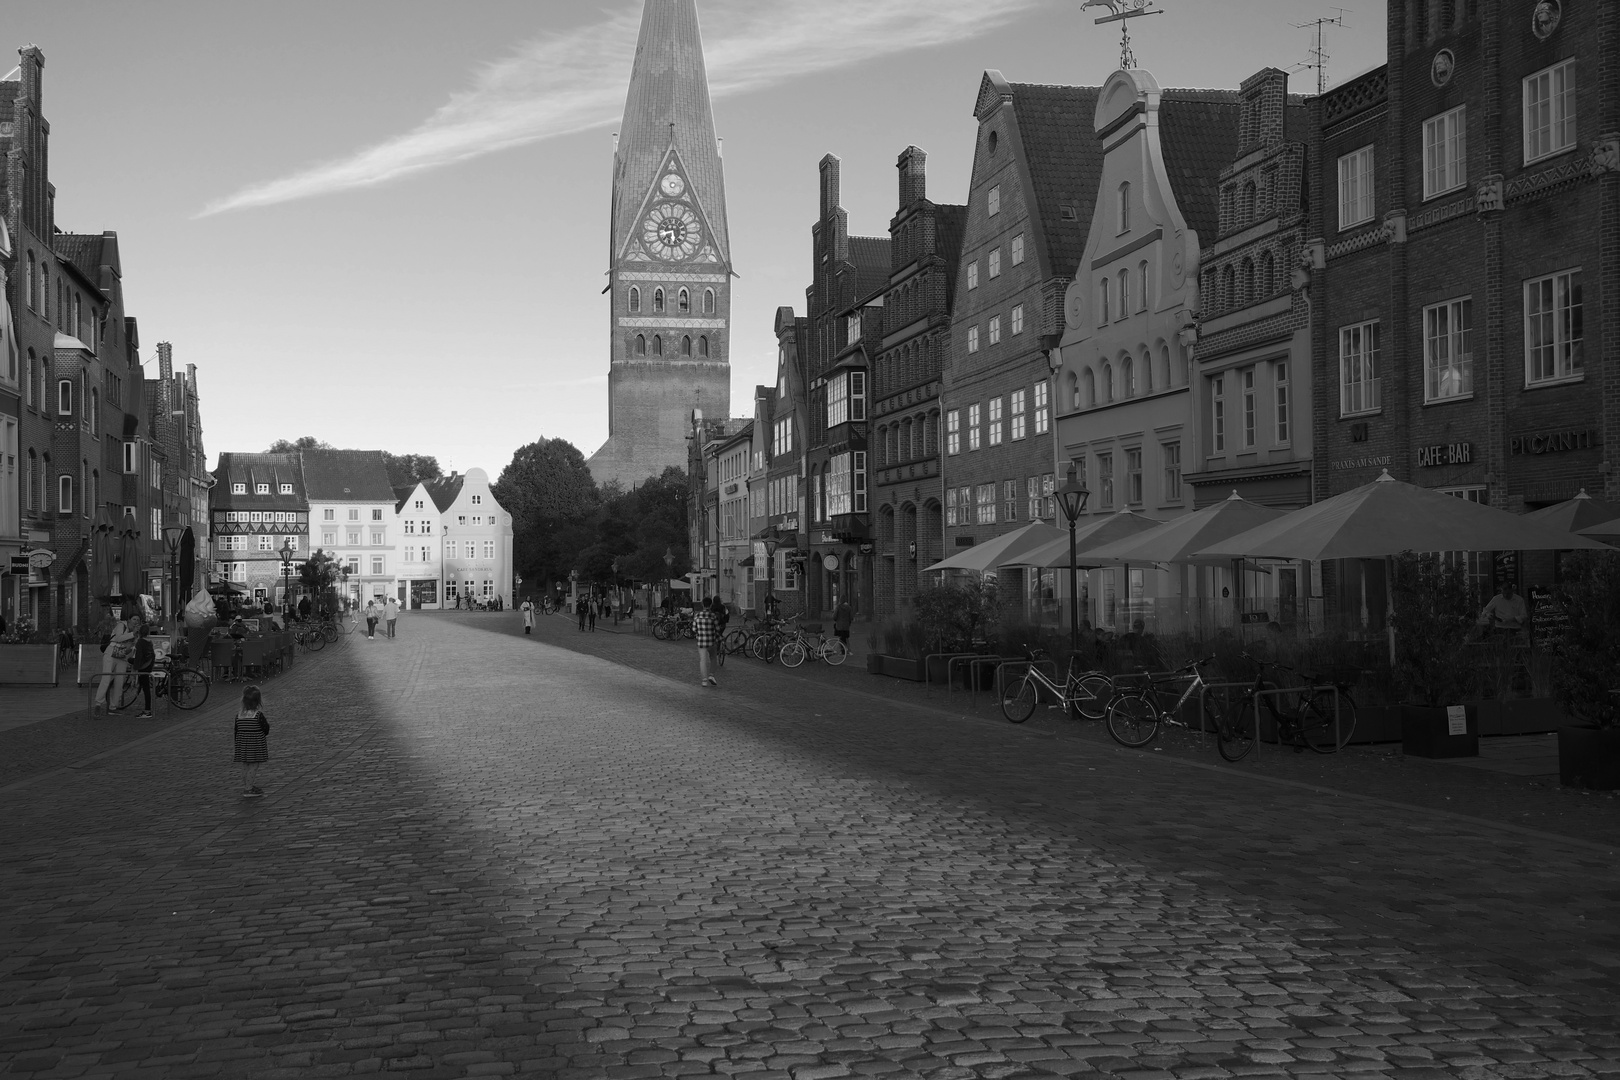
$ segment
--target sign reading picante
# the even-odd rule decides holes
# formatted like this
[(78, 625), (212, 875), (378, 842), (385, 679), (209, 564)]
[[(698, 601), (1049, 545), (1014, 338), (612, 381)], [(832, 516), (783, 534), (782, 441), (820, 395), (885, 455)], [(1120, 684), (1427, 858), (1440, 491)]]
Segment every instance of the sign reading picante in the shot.
[(1591, 449), (1602, 446), (1600, 434), (1592, 429), (1553, 431), (1528, 435), (1511, 436), (1509, 442), (1509, 453), (1535, 455)]
[(1416, 464), (1420, 467), (1429, 467), (1447, 465), (1467, 464), (1472, 462), (1471, 443), (1462, 443), (1440, 444), (1418, 447)]

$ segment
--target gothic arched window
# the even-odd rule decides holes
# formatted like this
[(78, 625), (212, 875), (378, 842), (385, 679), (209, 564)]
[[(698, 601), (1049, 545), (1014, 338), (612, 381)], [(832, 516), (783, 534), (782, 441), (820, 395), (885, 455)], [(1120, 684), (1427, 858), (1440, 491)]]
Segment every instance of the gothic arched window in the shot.
[(1275, 262), (1273, 254), (1268, 250), (1261, 255), (1258, 286), (1262, 296), (1268, 296), (1277, 289), (1277, 283), (1275, 279)]
[(641, 309), (641, 296), (639, 288), (633, 286), (629, 289), (628, 296), (628, 310), (632, 313), (638, 313)]
[(714, 289), (706, 289), (704, 294), (703, 309), (704, 314), (713, 314), (716, 309), (716, 295)]
[(710, 355), (710, 344), (707, 336), (701, 336), (699, 339), (699, 356), (707, 359)]
[(654, 290), (653, 298), (653, 313), (663, 313), (665, 310), (665, 296), (664, 291), (661, 287)]
[(679, 313), (686, 314), (691, 311), (690, 296), (688, 290), (684, 287), (679, 290), (677, 300)]
[(692, 339), (689, 334), (682, 337), (681, 350), (681, 354), (688, 357), (692, 355)]
[(1241, 265), (1241, 290), (1239, 303), (1250, 303), (1256, 298), (1255, 285), (1255, 266), (1253, 260), (1245, 257)]
[(1114, 386), (1112, 365), (1106, 362), (1101, 365), (1098, 390), (1101, 396), (1098, 400), (1105, 402), (1114, 400)]
[(1121, 398), (1130, 398), (1135, 396), (1135, 380), (1134, 365), (1131, 357), (1127, 356), (1121, 361)]
[(635, 340), (635, 354), (639, 356), (645, 356), (647, 349), (646, 336), (641, 334), (637, 334)]
[(663, 344), (661, 335), (654, 335), (653, 340), (653, 356), (663, 356)]

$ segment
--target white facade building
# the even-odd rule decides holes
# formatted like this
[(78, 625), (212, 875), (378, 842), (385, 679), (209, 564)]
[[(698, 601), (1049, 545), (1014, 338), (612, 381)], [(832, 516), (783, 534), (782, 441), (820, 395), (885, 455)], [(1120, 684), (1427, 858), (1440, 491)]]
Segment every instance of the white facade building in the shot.
[(464, 473), (420, 483), (398, 503), (401, 576), (409, 582), (410, 607), (429, 609), (456, 606), (458, 601), (473, 599), (486, 603), (498, 596), (506, 607), (512, 604), (514, 583), (512, 517), (494, 499), (487, 472), (476, 467)]
[(333, 450), (303, 450), (302, 455), (304, 481), (309, 504), (310, 549), (324, 551), (349, 571), (344, 589), (351, 603), (365, 604), (369, 599), (397, 595), (396, 502), (381, 451)]

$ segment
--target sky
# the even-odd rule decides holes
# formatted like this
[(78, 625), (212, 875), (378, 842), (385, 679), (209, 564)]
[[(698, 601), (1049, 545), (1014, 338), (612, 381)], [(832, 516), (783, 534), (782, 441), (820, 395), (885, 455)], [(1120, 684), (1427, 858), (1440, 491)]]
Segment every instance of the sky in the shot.
[[(177, 365), (197, 364), (208, 453), (264, 450), (274, 439), (313, 435), (339, 446), (433, 455), (447, 471), (482, 467), (495, 478), (517, 448), (542, 437), (568, 439), (588, 456), (606, 439), (609, 312), (606, 285), (612, 135), (621, 120), (642, 0), (278, 0), (274, 5), (191, 0), (56, 0), (7, 7), (4, 53), (35, 43), (45, 52), (44, 94), (59, 229), (120, 234), (127, 311), (139, 319), (143, 360), (171, 341)], [(1013, 82), (1099, 84), (1119, 63), (1119, 26), (1096, 26), (1080, 0), (699, 0), (717, 129), (723, 141), (733, 262), (732, 397), (740, 409), (753, 385), (775, 381), (774, 311), (785, 304), (803, 311), (819, 160), (829, 152), (842, 158), (842, 197), (854, 235), (885, 235), (896, 204), (895, 158), (912, 143), (927, 150), (931, 199), (964, 202), (975, 132), (972, 109), (983, 70), (997, 68)], [(1383, 5), (1344, 9), (1297, 0), (1157, 0), (1165, 14), (1130, 22), (1137, 61), (1167, 87), (1232, 87), (1263, 66), (1292, 71), (1308, 61), (1315, 31), (1294, 24), (1344, 14), (1326, 33), (1329, 87), (1384, 62)], [(1289, 89), (1314, 93), (1316, 72), (1297, 70)]]

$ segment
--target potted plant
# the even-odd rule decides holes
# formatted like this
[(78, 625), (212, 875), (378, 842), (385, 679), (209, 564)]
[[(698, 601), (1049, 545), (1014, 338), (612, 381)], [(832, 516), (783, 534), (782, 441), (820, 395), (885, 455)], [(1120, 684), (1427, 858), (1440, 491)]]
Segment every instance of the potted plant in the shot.
[(1577, 723), (1558, 728), (1560, 776), (1563, 785), (1603, 790), (1620, 789), (1620, 678), (1620, 552), (1577, 551), (1565, 555), (1563, 563), (1562, 601), (1569, 616), (1569, 627), (1559, 648), (1554, 683), (1560, 702)]
[(1475, 599), (1463, 568), (1443, 562), (1436, 554), (1406, 552), (1394, 560), (1395, 580), (1391, 583), (1395, 605), (1392, 617), (1396, 646), (1393, 668), (1394, 683), (1400, 696), (1403, 752), (1430, 758), (1478, 756), (1479, 727), (1478, 702), (1464, 700), (1475, 695), (1475, 651), (1470, 644), (1477, 622)]
[(57, 684), (57, 646), (43, 639), (27, 616), (19, 616), (0, 638), (0, 684)]
[(1000, 625), (1001, 607), (995, 581), (975, 577), (962, 583), (924, 587), (913, 598), (913, 612), (924, 639), (928, 682), (945, 682), (948, 672), (947, 654), (961, 654), (984, 651), (990, 637)]
[(902, 617), (888, 619), (868, 632), (868, 673), (919, 682), (925, 681), (923, 661), (926, 642), (922, 627), (914, 620)]

